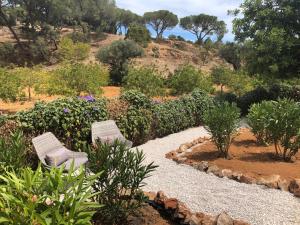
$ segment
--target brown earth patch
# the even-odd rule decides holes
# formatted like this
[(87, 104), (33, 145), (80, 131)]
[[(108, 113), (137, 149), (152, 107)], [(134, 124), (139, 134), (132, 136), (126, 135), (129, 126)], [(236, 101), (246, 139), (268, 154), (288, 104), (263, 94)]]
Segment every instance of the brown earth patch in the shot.
[(192, 164), (196, 162), (207, 161), (217, 166), (222, 169), (231, 169), (229, 170), (240, 172), (254, 178), (264, 177), (276, 174), (280, 175), (280, 177), (289, 181), (296, 178), (300, 178), (300, 152), (296, 155), (296, 159), (294, 163), (278, 161), (274, 156), (274, 145), (266, 146), (262, 146), (257, 144), (255, 136), (247, 129), (241, 129), (239, 135), (235, 138), (229, 150), (232, 160), (227, 160), (219, 157), (218, 153), (215, 146), (210, 140), (200, 145), (193, 147), (191, 152), (186, 152), (182, 157), (186, 158), (184, 163), (188, 164)]

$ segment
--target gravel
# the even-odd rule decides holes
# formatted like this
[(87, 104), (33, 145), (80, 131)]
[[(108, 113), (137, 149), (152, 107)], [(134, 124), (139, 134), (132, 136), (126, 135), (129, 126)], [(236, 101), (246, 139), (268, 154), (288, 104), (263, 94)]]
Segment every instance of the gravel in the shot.
[(153, 161), (159, 166), (152, 176), (146, 179), (147, 184), (143, 189), (146, 191), (162, 191), (170, 197), (174, 197), (185, 203), (193, 212), (203, 212), (212, 215), (216, 215), (224, 211), (228, 212), (233, 218), (243, 220), (253, 225), (289, 225), (300, 224), (300, 199), (296, 198), (290, 193), (278, 190), (266, 188), (262, 186), (239, 183), (235, 181), (225, 178), (221, 178), (198, 171), (190, 166), (177, 164), (171, 160), (165, 158), (165, 154), (177, 148), (182, 144), (193, 140), (202, 136), (208, 135), (206, 131), (202, 126), (198, 128), (194, 128), (159, 139), (152, 140), (143, 145), (137, 147), (143, 150), (146, 155), (146, 164)]

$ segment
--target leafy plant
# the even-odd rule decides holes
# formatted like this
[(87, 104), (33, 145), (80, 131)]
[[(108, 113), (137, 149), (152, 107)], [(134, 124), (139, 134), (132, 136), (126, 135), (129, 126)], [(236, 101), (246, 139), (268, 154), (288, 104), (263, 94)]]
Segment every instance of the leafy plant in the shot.
[(22, 129), (27, 133), (37, 135), (46, 132), (53, 132), (56, 137), (72, 148), (79, 149), (90, 141), (91, 124), (96, 121), (108, 120), (108, 114), (106, 106), (106, 101), (102, 99), (94, 99), (90, 96), (85, 99), (73, 98), (55, 100), (49, 103), (45, 103), (41, 102), (36, 104), (34, 108), (28, 111), (18, 113), (17, 117), (21, 124)]
[(181, 95), (183, 94), (192, 92), (194, 89), (198, 88), (209, 93), (213, 92), (214, 88), (212, 83), (209, 78), (202, 74), (200, 70), (197, 70), (196, 68), (191, 65), (184, 65), (175, 71), (173, 75), (170, 80), (170, 86), (172, 89), (172, 93), (176, 95)]
[(212, 77), (213, 83), (217, 85), (220, 85), (221, 89), (221, 95), (223, 94), (224, 90), (224, 86), (229, 85), (231, 81), (232, 78), (231, 77), (232, 72), (224, 67), (220, 67), (222, 66), (213, 68), (211, 75)]
[(21, 96), (22, 90), (21, 81), (19, 77), (15, 74), (14, 73), (10, 73), (8, 70), (0, 68), (0, 83), (1, 81), (0, 90), (0, 99), (4, 100), (5, 101), (15, 101)]
[(163, 81), (158, 72), (154, 67), (142, 67), (140, 68), (130, 68), (128, 74), (125, 78), (124, 80), (125, 86), (125, 90), (131, 90), (129, 89), (137, 90), (143, 93), (149, 97), (159, 96), (164, 95), (165, 92), (164, 85)]
[(26, 160), (26, 155), (28, 150), (28, 146), (25, 142), (25, 137), (24, 139), (23, 134), (20, 130), (10, 134), (10, 136), (8, 137), (1, 136), (0, 139), (0, 171), (3, 172), (2, 169), (5, 168), (8, 170), (13, 170), (17, 172), (21, 169), (25, 167), (28, 163)]
[(148, 109), (152, 107), (151, 101), (147, 96), (139, 91), (135, 90), (127, 90), (129, 91), (124, 91), (120, 97), (121, 100), (125, 101), (130, 104), (129, 105), (139, 108), (144, 108)]
[(145, 156), (142, 151), (136, 150), (132, 150), (123, 143), (116, 141), (111, 145), (98, 142), (94, 149), (89, 148), (89, 168), (94, 172), (103, 171), (93, 187), (95, 190), (100, 192), (102, 194), (96, 195), (96, 200), (105, 206), (98, 211), (102, 222), (108, 222), (109, 224), (122, 223), (126, 217), (140, 206), (143, 201), (143, 193), (139, 190), (144, 184), (143, 182), (145, 178), (149, 177), (151, 172), (157, 167), (152, 163), (146, 165), (144, 164)]
[(92, 224), (91, 219), (95, 212), (100, 206), (100, 205), (89, 200), (99, 193), (92, 193), (92, 186), (99, 175), (99, 173), (93, 176), (86, 177), (83, 169), (81, 168), (77, 176), (73, 174), (74, 170), (71, 170), (67, 175), (63, 175), (63, 169), (52, 168), (51, 171), (47, 171), (43, 172), (40, 165), (36, 171), (29, 168), (22, 168), (19, 174), (7, 171), (0, 176), (0, 222), (6, 224), (22, 224), (26, 225), (39, 224), (43, 225), (60, 224), (72, 224), (76, 225), (85, 224)]
[(128, 71), (128, 63), (131, 58), (135, 58), (141, 56), (144, 52), (142, 48), (132, 40), (120, 40), (118, 41), (114, 41), (111, 45), (101, 49), (97, 54), (97, 57), (101, 62), (109, 64), (111, 68), (110, 75), (111, 75), (111, 79), (114, 84), (120, 84), (122, 81), (124, 76), (126, 76)]
[(52, 76), (49, 82), (47, 93), (51, 95), (56, 94), (70, 96), (79, 96), (82, 94), (86, 94), (99, 96), (102, 93), (101, 86), (104, 86), (108, 84), (109, 77), (109, 73), (106, 67), (96, 64), (71, 63), (73, 64), (65, 64), (59, 68), (54, 71)]
[(132, 40), (139, 44), (144, 48), (148, 46), (148, 44), (151, 40), (151, 38), (149, 30), (143, 25), (137, 24), (138, 23), (134, 23), (129, 26), (126, 36), (126, 39)]
[(58, 53), (59, 57), (63, 60), (82, 60), (88, 57), (88, 56), (90, 49), (90, 45), (85, 43), (79, 42), (75, 42), (71, 39), (67, 37), (63, 37), (60, 41), (59, 45), (58, 46)]
[(216, 146), (219, 152), (222, 157), (227, 158), (229, 157), (229, 148), (231, 144), (234, 135), (237, 130), (239, 119), (240, 114), (239, 110), (235, 105), (231, 105), (227, 102), (224, 102), (213, 107), (205, 112), (204, 117), (204, 122), (207, 129), (210, 133), (212, 135), (212, 139)]

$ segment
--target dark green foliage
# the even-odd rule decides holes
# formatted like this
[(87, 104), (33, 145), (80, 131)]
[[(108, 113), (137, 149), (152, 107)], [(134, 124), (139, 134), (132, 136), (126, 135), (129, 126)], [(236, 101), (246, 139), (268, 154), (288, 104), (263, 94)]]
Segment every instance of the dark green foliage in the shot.
[(86, 33), (75, 31), (75, 32), (70, 33), (72, 34), (65, 35), (69, 38), (75, 43), (81, 42), (82, 43), (89, 43), (91, 39), (89, 34), (87, 33)]
[(165, 30), (174, 28), (178, 23), (179, 21), (177, 15), (176, 15), (171, 12), (167, 10), (157, 10), (159, 11), (150, 12), (146, 12), (144, 15), (144, 19), (145, 23), (152, 27), (153, 29), (156, 33), (156, 39), (161, 39), (163, 38), (163, 34)]
[(206, 111), (204, 115), (204, 122), (207, 129), (210, 133), (212, 135), (212, 139), (216, 146), (222, 157), (228, 158), (229, 154), (229, 148), (231, 144), (234, 135), (237, 130), (239, 121), (240, 114), (239, 110), (235, 105), (231, 105), (227, 102), (225, 102), (217, 105)]
[(204, 14), (200, 14), (198, 15), (193, 15), (185, 17), (180, 19), (180, 25), (183, 29), (188, 31), (195, 35), (197, 39), (197, 43), (202, 44), (205, 39), (206, 38), (214, 34), (218, 36), (218, 40), (222, 40), (223, 37), (226, 32), (226, 26), (225, 22), (221, 20), (219, 21), (217, 17), (209, 15)]
[(268, 102), (262, 102), (261, 104), (255, 105), (251, 108), (251, 112), (249, 116), (250, 124), (259, 141), (263, 140), (274, 144), (276, 156), (288, 162), (294, 155), (296, 155), (300, 148), (300, 105), (294, 101), (286, 99), (281, 99), (283, 100)]
[(111, 70), (110, 73), (112, 82), (116, 84), (120, 84), (125, 76), (127, 75), (128, 71), (128, 63), (131, 58), (140, 57), (143, 53), (143, 49), (133, 41), (131, 40), (120, 40), (118, 41), (114, 41), (111, 45), (104, 48), (103, 48), (98, 52), (97, 57), (101, 62), (109, 64), (111, 66)]
[(0, 180), (0, 204), (1, 208), (0, 215), (0, 222), (6, 224), (20, 224), (24, 225), (41, 224), (57, 224), (92, 225), (91, 220), (97, 209), (100, 205), (89, 200), (93, 197), (91, 186), (95, 183), (95, 179), (99, 176), (99, 173), (93, 176), (86, 177), (83, 169), (77, 170), (75, 175), (73, 168), (65, 175), (63, 169), (52, 168), (50, 171), (43, 172), (40, 166), (34, 171), (29, 168), (24, 168), (20, 167), (19, 173), (7, 171), (1, 173)]
[(120, 129), (122, 133), (128, 140), (132, 141), (135, 146), (141, 144), (145, 143), (146, 141), (150, 139), (151, 132), (152, 126), (152, 112), (146, 109), (139, 108), (132, 106), (127, 110), (126, 114), (120, 116), (117, 120), (117, 124)]
[(176, 70), (170, 79), (170, 86), (172, 89), (172, 94), (179, 95), (180, 95), (192, 92), (195, 88), (199, 88), (209, 93), (212, 93), (214, 89), (211, 81), (209, 77), (207, 77), (201, 73), (202, 72), (194, 67), (194, 66), (190, 65), (186, 65)]
[[(127, 36), (130, 29), (131, 26), (135, 24), (136, 25), (140, 24), (140, 26), (143, 22), (142, 19), (143, 21), (142, 17), (134, 13), (129, 10), (122, 9), (118, 8), (117, 11), (117, 17), (118, 21), (117, 25), (119, 30), (121, 34), (124, 28), (125, 32), (125, 36), (126, 34)], [(142, 33), (141, 34), (142, 36)]]
[(233, 22), (233, 30), (236, 40), (243, 42), (247, 45), (246, 65), (249, 71), (254, 74), (263, 74), (267, 76), (275, 76), (283, 78), (290, 76), (294, 76), (299, 77), (300, 61), (299, 63), (300, 54), (299, 47), (300, 41), (299, 37), (300, 33), (299, 24), (299, 14), (300, 4), (299, 0), (291, 0), (287, 1), (277, 0), (255, 1), (249, 0), (245, 0), (239, 9), (234, 11), (235, 18)]
[(165, 94), (164, 82), (158, 71), (156, 70), (154, 66), (150, 67), (130, 68), (128, 73), (126, 77), (124, 79), (125, 86), (125, 90), (137, 90), (143, 93), (149, 97), (161, 96)]
[(103, 171), (93, 187), (95, 191), (100, 191), (102, 194), (96, 195), (96, 199), (99, 203), (105, 205), (98, 212), (101, 222), (105, 222), (109, 224), (117, 224), (115, 223), (123, 224), (127, 216), (138, 208), (144, 200), (143, 193), (140, 189), (144, 185), (143, 180), (149, 176), (151, 172), (153, 172), (156, 167), (151, 163), (147, 165), (143, 164), (145, 157), (142, 151), (136, 150), (132, 150), (123, 143), (116, 141), (111, 145), (98, 142), (94, 149), (90, 149), (89, 154), (89, 167), (93, 173), (94, 172)]
[(130, 90), (128, 91), (124, 91), (120, 97), (120, 99), (125, 101), (130, 104), (129, 105), (133, 106), (137, 108), (141, 108), (150, 109), (152, 105), (151, 103), (151, 99), (149, 98), (144, 94), (136, 90)]
[(226, 44), (222, 45), (220, 49), (219, 50), (219, 55), (229, 63), (233, 65), (234, 69), (237, 70), (241, 68), (241, 64), (242, 58), (241, 54), (242, 48), (241, 46), (232, 42), (227, 42)]
[(219, 67), (214, 67), (211, 74), (213, 83), (217, 85), (220, 85), (221, 89), (221, 94), (223, 94), (223, 90), (224, 86), (229, 85), (231, 81), (231, 73), (233, 72), (223, 66), (217, 66)]
[(219, 95), (215, 96), (215, 101), (219, 102), (223, 102), (225, 101), (231, 103), (236, 103), (238, 102), (238, 98), (234, 93), (228, 92), (230, 93), (217, 94)]
[(272, 85), (269, 90), (271, 98), (275, 100), (276, 99), (281, 98), (285, 98), (292, 99), (297, 102), (300, 102), (300, 86), (298, 85), (297, 85), (275, 84), (276, 85)]
[(46, 132), (51, 132), (58, 138), (73, 149), (79, 149), (84, 145), (90, 142), (91, 124), (96, 121), (102, 121), (107, 119), (108, 115), (105, 101), (101, 99), (92, 102), (89, 100), (84, 100), (76, 98), (70, 98), (68, 99), (60, 99), (46, 104), (41, 102), (36, 104), (34, 108), (25, 112), (20, 112), (17, 116), (22, 125), (22, 129), (27, 133), (37, 135)]
[(134, 23), (129, 26), (126, 36), (126, 39), (132, 40), (139, 44), (140, 45), (145, 48), (147, 47), (149, 42), (151, 42), (151, 38), (149, 30), (143, 25), (138, 24)]
[(263, 100), (267, 100), (271, 99), (271, 97), (267, 89), (266, 89), (262, 87), (259, 87), (247, 93), (238, 99), (238, 106), (241, 110), (242, 115), (246, 115), (248, 112), (252, 104), (262, 102)]
[(0, 139), (0, 167), (1, 175), (4, 167), (8, 170), (13, 170), (17, 172), (21, 169), (25, 167), (28, 163), (26, 160), (26, 155), (28, 150), (28, 146), (25, 142), (25, 139), (22, 132), (21, 131), (17, 131), (15, 132), (10, 134), (10, 136), (8, 137), (1, 136)]

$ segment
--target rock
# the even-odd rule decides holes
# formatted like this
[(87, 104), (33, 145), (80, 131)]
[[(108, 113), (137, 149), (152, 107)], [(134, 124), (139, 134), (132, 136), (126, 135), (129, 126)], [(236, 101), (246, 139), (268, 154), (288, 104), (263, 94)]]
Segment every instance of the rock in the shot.
[(202, 162), (198, 163), (197, 168), (198, 170), (203, 171), (207, 171), (208, 167), (209, 167), (209, 163), (206, 161), (200, 161)]
[(164, 201), (164, 205), (165, 209), (170, 210), (176, 210), (178, 206), (178, 200), (174, 198), (169, 198), (171, 199), (167, 199)]
[(251, 184), (255, 184), (256, 182), (256, 180), (252, 177), (248, 175), (244, 174), (239, 177), (239, 181), (242, 183)]
[(292, 156), (290, 161), (293, 163), (297, 161), (297, 158), (294, 156)]
[(232, 179), (233, 175), (233, 174), (232, 170), (228, 169), (223, 169), (221, 172), (224, 177), (229, 177), (227, 178)]
[(176, 162), (180, 164), (184, 163), (187, 159), (186, 157), (178, 157)]
[(188, 208), (187, 209), (186, 205), (181, 202), (178, 202), (178, 206), (174, 215), (175, 218), (181, 219), (183, 220), (189, 217), (191, 217), (191, 213), (192, 214)]
[(150, 201), (154, 201), (157, 195), (155, 192), (144, 192), (144, 194), (147, 198), (148, 196), (148, 198)]
[(257, 182), (257, 184), (264, 185), (270, 188), (273, 188), (278, 189), (278, 184), (280, 179), (280, 175), (271, 175), (263, 178), (259, 178)]
[(300, 179), (293, 179), (290, 183), (289, 187), (289, 191), (295, 195), (296, 197), (300, 197)]
[(194, 214), (189, 218), (188, 224), (191, 225), (201, 225), (202, 223), (200, 219)]
[(154, 200), (155, 203), (159, 205), (164, 205), (164, 202), (168, 199), (167, 196), (163, 193), (165, 192), (159, 191), (156, 196)]
[(234, 225), (234, 222), (232, 218), (225, 212), (221, 213), (219, 216), (218, 214), (217, 220), (217, 224), (215, 225)]
[(232, 179), (237, 180), (239, 180), (242, 175), (242, 173), (238, 172), (233, 172), (232, 175)]
[(186, 151), (188, 149), (187, 145), (183, 144), (182, 144), (177, 151), (178, 153), (182, 153)]
[(283, 191), (288, 191), (289, 189), (289, 182), (287, 180), (283, 179), (279, 179), (278, 184), (278, 188)]
[(216, 165), (210, 165), (207, 170), (207, 173), (213, 173), (213, 174), (220, 171), (219, 167)]

